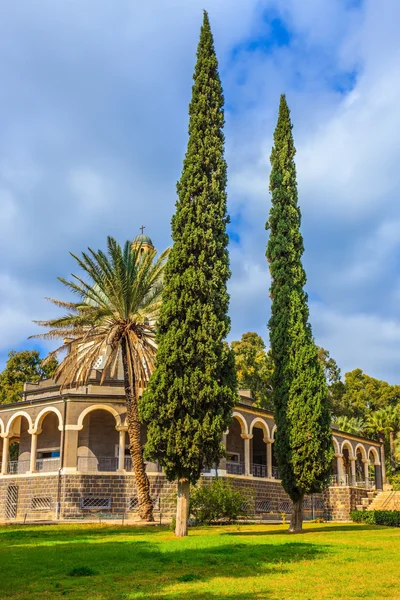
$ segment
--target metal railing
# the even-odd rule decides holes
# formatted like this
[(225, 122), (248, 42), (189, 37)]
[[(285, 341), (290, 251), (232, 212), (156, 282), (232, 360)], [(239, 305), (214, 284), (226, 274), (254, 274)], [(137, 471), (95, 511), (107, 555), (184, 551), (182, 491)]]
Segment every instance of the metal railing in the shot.
[(37, 459), (36, 462), (36, 472), (53, 472), (57, 471), (60, 467), (60, 459), (58, 456), (57, 458)]
[(16, 460), (18, 461), (9, 461), (8, 464), (7, 473), (10, 474), (15, 475), (24, 474), (28, 472), (30, 468), (30, 460), (24, 460), (20, 461)]
[(355, 477), (351, 475), (347, 474), (337, 475), (339, 474), (335, 474), (330, 476), (330, 486), (343, 486), (358, 487), (362, 488), (369, 489), (375, 485), (374, 481), (368, 479), (366, 480), (356, 475)]
[[(77, 470), (84, 473), (101, 472), (117, 472), (119, 465), (119, 457), (107, 457), (85, 456), (78, 456), (77, 461)], [(133, 471), (131, 456), (124, 456), (124, 470), (128, 473)], [(146, 470), (153, 472), (161, 472), (162, 470), (158, 463), (146, 463)]]
[(77, 461), (77, 470), (81, 472), (116, 472), (118, 469), (118, 457), (98, 457), (82, 456), (78, 456)]
[(253, 463), (251, 466), (251, 472), (254, 477), (266, 478), (267, 476), (267, 467), (266, 465), (258, 464)]
[(245, 463), (241, 462), (227, 462), (226, 465), (226, 470), (228, 474), (239, 475), (244, 475), (245, 473)]
[(278, 469), (276, 466), (272, 466), (272, 478), (276, 479), (280, 479), (280, 477)]

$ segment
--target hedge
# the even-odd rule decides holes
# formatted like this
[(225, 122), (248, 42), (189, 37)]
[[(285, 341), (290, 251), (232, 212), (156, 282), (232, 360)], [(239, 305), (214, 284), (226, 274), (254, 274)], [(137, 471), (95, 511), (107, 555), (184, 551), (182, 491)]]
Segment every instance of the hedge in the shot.
[(350, 515), (353, 521), (359, 523), (366, 523), (370, 524), (391, 526), (396, 527), (400, 527), (400, 511), (364, 511), (354, 510), (356, 511), (351, 511)]

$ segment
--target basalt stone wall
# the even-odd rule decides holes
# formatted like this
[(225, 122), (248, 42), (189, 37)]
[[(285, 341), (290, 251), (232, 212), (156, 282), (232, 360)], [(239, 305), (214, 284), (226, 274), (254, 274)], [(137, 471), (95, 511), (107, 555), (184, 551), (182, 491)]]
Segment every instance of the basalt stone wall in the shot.
[(336, 521), (350, 521), (350, 511), (355, 510), (357, 504), (361, 504), (361, 499), (367, 497), (367, 490), (358, 488), (337, 486), (339, 487), (328, 487), (324, 494), (325, 510), (331, 520)]
[(42, 476), (30, 476), (7, 477), (0, 479), (0, 521), (15, 520), (41, 520), (54, 519), (56, 514), (57, 491), (58, 487), (58, 479), (56, 475)]
[[(114, 474), (110, 475), (94, 474), (62, 475), (59, 482), (57, 475), (20, 476), (13, 478), (0, 478), (0, 521), (13, 519), (6, 511), (6, 499), (9, 486), (17, 488), (16, 520), (55, 520), (58, 488), (60, 499), (60, 519), (69, 519), (96, 516), (99, 512), (117, 516), (122, 514), (129, 519), (134, 519), (137, 515), (137, 493), (134, 474)], [(234, 476), (222, 477), (247, 497), (247, 513), (249, 518), (281, 518), (282, 513), (291, 514), (291, 501), (278, 481)], [(168, 482), (165, 475), (161, 474), (149, 474), (151, 494), (155, 504), (156, 520), (161, 512), (163, 520), (168, 521), (174, 516), (176, 503), (176, 484)], [(325, 494), (325, 505), (333, 520), (348, 520), (350, 511), (360, 500), (366, 491), (350, 488), (329, 488), (334, 492)], [(313, 499), (305, 497), (305, 518), (311, 518), (313, 504), (315, 517), (324, 516), (324, 496), (315, 494)], [(212, 477), (204, 475), (200, 481), (206, 485), (211, 483)]]
[[(137, 509), (137, 490), (134, 475), (100, 475), (69, 475), (63, 476), (61, 517), (67, 519), (79, 517), (100, 511), (106, 513), (118, 515), (125, 514), (128, 518), (133, 517)], [(161, 513), (167, 517), (174, 512), (176, 499), (176, 485), (167, 481), (162, 474), (153, 475), (149, 474), (150, 492), (153, 499), (156, 511)]]

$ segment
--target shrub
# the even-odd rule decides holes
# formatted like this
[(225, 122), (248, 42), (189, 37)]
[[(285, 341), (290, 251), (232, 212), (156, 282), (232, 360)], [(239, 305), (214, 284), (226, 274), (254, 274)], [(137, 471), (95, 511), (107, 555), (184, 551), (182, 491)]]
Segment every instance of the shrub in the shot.
[(241, 515), (245, 514), (245, 507), (248, 502), (249, 497), (241, 492), (233, 489), (229, 483), (220, 479), (213, 479), (210, 484), (202, 484), (192, 488), (190, 498), (190, 514), (193, 515), (197, 522), (210, 524), (218, 522), (226, 522), (230, 523), (236, 520)]
[(400, 527), (400, 511), (360, 511), (356, 510), (351, 512), (350, 515), (353, 521), (358, 523), (362, 523)]
[(400, 472), (397, 472), (389, 477), (390, 484), (393, 486), (393, 490), (398, 491), (400, 491)]

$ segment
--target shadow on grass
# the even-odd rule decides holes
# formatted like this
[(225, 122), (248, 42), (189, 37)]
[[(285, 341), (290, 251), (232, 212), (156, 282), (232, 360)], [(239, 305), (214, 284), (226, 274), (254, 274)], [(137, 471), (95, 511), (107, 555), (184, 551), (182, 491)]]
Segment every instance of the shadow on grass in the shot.
[(348, 532), (352, 531), (357, 532), (364, 530), (379, 529), (387, 528), (384, 526), (379, 526), (363, 524), (364, 525), (356, 524), (337, 524), (335, 525), (319, 526), (316, 528), (305, 528), (301, 533), (293, 534), (289, 534), (288, 528), (277, 530), (255, 531), (248, 530), (248, 531), (227, 532), (223, 532), (220, 534), (229, 536), (233, 535), (244, 536), (265, 536), (288, 535), (292, 537), (300, 538), (304, 535), (309, 534), (340, 532)]
[(18, 544), (25, 544), (31, 540), (34, 545), (36, 539), (43, 541), (66, 542), (71, 542), (99, 536), (106, 538), (121, 534), (135, 537), (143, 535), (149, 535), (156, 532), (169, 530), (165, 527), (141, 527), (127, 525), (123, 526), (96, 525), (81, 523), (83, 524), (76, 524), (58, 525), (54, 524), (44, 525), (9, 525), (1, 526), (0, 531), (0, 543), (14, 541)]
[[(190, 588), (198, 583), (203, 584), (221, 577), (238, 580), (237, 590), (231, 595), (222, 595), (228, 598), (256, 598), (261, 596), (238, 593), (243, 587), (246, 591), (246, 584), (238, 581), (257, 575), (279, 576), (288, 572), (291, 564), (323, 558), (329, 550), (329, 546), (303, 542), (298, 538), (278, 544), (258, 543), (253, 544), (231, 538), (224, 543), (219, 535), (206, 537), (200, 542), (194, 537), (187, 540), (161, 540), (151, 541), (136, 539), (107, 540), (108, 530), (94, 530), (94, 535), (101, 533), (105, 536), (104, 543), (93, 543), (83, 537), (76, 543), (76, 530), (65, 543), (57, 547), (57, 552), (49, 545), (39, 545), (37, 537), (50, 541), (50, 530), (43, 530), (29, 542), (27, 530), (24, 546), (16, 545), (1, 553), (2, 569), (0, 575), (0, 588), (3, 594), (1, 598), (18, 598), (23, 591), (31, 599), (43, 598), (44, 590), (56, 600), (67, 594), (81, 593), (79, 597), (91, 597), (88, 591), (96, 589), (96, 600), (111, 600), (189, 598), (196, 600), (223, 597), (208, 591), (192, 593)], [(67, 576), (74, 569), (95, 571), (93, 576), (80, 578)], [(112, 529), (109, 533), (114, 535), (118, 531), (126, 533), (126, 529), (119, 530)], [(59, 532), (53, 530), (53, 540), (58, 540)], [(268, 598), (268, 591), (260, 590), (263, 598)], [(92, 531), (86, 529), (84, 536), (90, 538)], [(200, 543), (209, 544), (205, 547), (199, 547)]]

